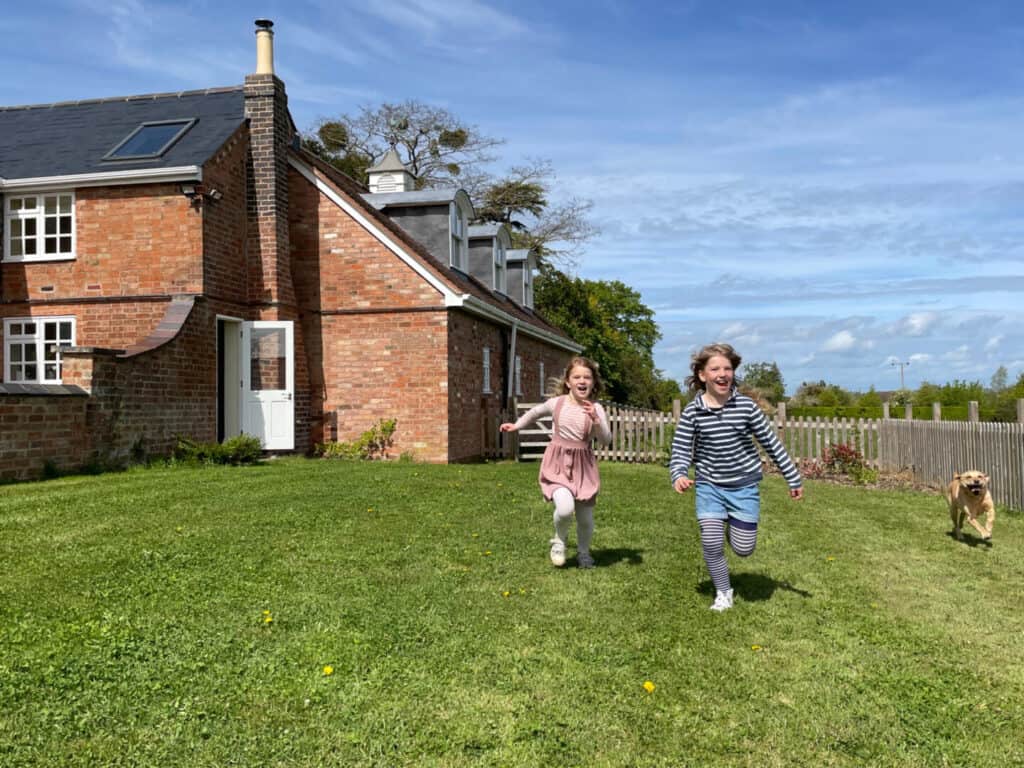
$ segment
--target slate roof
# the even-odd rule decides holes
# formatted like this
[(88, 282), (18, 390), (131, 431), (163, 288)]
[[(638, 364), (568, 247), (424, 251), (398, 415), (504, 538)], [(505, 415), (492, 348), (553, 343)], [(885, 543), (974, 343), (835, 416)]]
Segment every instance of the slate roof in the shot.
[(379, 211), (389, 207), (445, 204), (454, 201), (461, 191), (463, 195), (467, 193), (457, 188), (449, 187), (447, 188), (434, 188), (412, 191), (385, 193), (362, 193), (363, 199)]
[[(420, 244), (373, 203), (373, 198), (386, 196), (366, 194), (365, 188), (326, 162), (305, 150), (292, 150), (299, 159), (321, 171), (331, 182), (362, 208), (364, 212), (403, 244), (405, 248), (447, 281), (456, 291), (467, 294), (511, 316), (572, 344), (577, 343), (562, 330), (550, 323), (533, 309), (522, 306), (505, 295), (494, 291), (477, 279), (436, 259), (425, 247)], [(446, 192), (443, 190), (423, 190), (427, 192)]]
[(476, 224), (468, 226), (468, 236), (471, 238), (492, 238), (497, 237), (504, 225), (499, 223), (484, 223), (482, 224)]
[[(238, 87), (78, 101), (43, 105), (0, 107), (0, 177), (6, 180), (201, 165), (212, 156), (245, 120), (243, 90)], [(162, 156), (154, 159), (105, 161), (103, 157), (143, 122), (163, 121), (196, 118), (196, 123)]]

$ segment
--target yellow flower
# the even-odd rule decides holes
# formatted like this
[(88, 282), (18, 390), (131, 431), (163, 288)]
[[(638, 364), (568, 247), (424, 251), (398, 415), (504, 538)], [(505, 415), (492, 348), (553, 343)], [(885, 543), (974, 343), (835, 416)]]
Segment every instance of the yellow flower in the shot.
[(470, 535), (474, 538), (478, 538), (479, 536), (479, 534), (477, 533), (473, 533)]
[(643, 687), (647, 693), (651, 693), (655, 690), (656, 686), (653, 682), (648, 680), (643, 683)]
[(752, 646), (751, 644), (751, 650), (756, 652), (762, 650), (762, 646), (757, 644), (753, 644)]
[(492, 552), (491, 550), (487, 550), (482, 554), (485, 556), (489, 556), (493, 553)]
[(262, 613), (265, 616), (269, 616), (271, 613), (271, 611), (269, 610), (263, 610)]
[(833, 556), (827, 556), (826, 559), (827, 562), (831, 562), (835, 560), (835, 557)]
[(273, 620), (272, 616), (268, 615), (267, 614), (264, 618), (264, 622), (265, 624), (269, 624), (273, 622)]
[(323, 673), (325, 676), (329, 676), (333, 674), (334, 670), (333, 666), (327, 665), (323, 667)]
[(510, 591), (506, 590), (502, 592), (502, 596), (506, 598), (510, 597)]

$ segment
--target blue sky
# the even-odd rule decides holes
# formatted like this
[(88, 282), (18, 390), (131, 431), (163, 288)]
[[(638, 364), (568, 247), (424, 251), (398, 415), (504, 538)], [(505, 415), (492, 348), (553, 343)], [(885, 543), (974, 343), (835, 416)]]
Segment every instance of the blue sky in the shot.
[(674, 2), (433, 0), (244, 2), (121, 0), (11, 3), (0, 17), (0, 105), (26, 104), (240, 84), (255, 65), (253, 18), (274, 19), (276, 64), (299, 129), (363, 105), (413, 98), (445, 107), (488, 135), (506, 139), (495, 172), (530, 157), (550, 159), (558, 174), (555, 196), (589, 198), (601, 234), (588, 245), (576, 271), (585, 278), (622, 281), (639, 291), (656, 316), (664, 338), (656, 349), (656, 363), (668, 375), (682, 380), (691, 351), (712, 339), (732, 342), (747, 361), (777, 361), (790, 393), (802, 382), (822, 379), (856, 390), (897, 388), (901, 360), (907, 387), (959, 379), (988, 381), (1001, 364), (1014, 380), (1024, 369), (1024, 4), (1017, 2), (899, 2), (694, 0)]

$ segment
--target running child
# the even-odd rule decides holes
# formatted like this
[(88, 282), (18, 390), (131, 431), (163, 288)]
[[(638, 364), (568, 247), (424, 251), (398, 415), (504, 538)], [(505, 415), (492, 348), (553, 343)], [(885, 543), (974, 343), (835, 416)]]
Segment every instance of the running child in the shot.
[[(789, 485), (791, 498), (798, 500), (803, 496), (801, 476), (761, 410), (751, 398), (739, 393), (735, 385), (735, 372), (741, 362), (741, 356), (728, 344), (716, 343), (704, 347), (690, 359), (692, 374), (685, 381), (695, 396), (682, 412), (673, 439), (669, 468), (672, 485), (679, 494), (696, 484), (696, 513), (699, 524), (703, 554), (716, 594), (711, 610), (720, 612), (733, 607), (733, 593), (724, 547), (727, 529), (730, 548), (741, 558), (753, 553), (756, 543), (760, 510), (759, 482), (762, 478), (761, 461), (754, 439), (765, 449)], [(687, 476), (692, 463), (695, 467), (695, 482)]]
[(596, 459), (592, 446), (593, 438), (606, 445), (611, 441), (611, 434), (605, 410), (595, 399), (602, 387), (596, 363), (584, 357), (574, 357), (569, 362), (559, 384), (560, 394), (530, 409), (514, 423), (502, 423), (501, 432), (514, 432), (548, 415), (552, 416), (552, 438), (544, 453), (539, 472), (539, 483), (544, 498), (554, 503), (554, 518), (555, 537), (550, 540), (550, 561), (559, 568), (565, 564), (567, 539), (574, 515), (577, 529), (577, 563), (580, 568), (591, 568), (595, 565), (589, 550), (595, 525), (593, 513), (600, 482)]

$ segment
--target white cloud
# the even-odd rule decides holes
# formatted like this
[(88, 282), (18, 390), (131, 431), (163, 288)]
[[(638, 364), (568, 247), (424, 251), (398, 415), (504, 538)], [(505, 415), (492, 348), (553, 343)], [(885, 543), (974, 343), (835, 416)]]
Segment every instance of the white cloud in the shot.
[(849, 331), (844, 330), (835, 334), (824, 343), (822, 347), (822, 351), (832, 352), (839, 351), (846, 351), (854, 347), (857, 340)]
[(998, 350), (1004, 338), (1004, 336), (1000, 334), (992, 337), (986, 342), (985, 346), (985, 350), (991, 352)]

